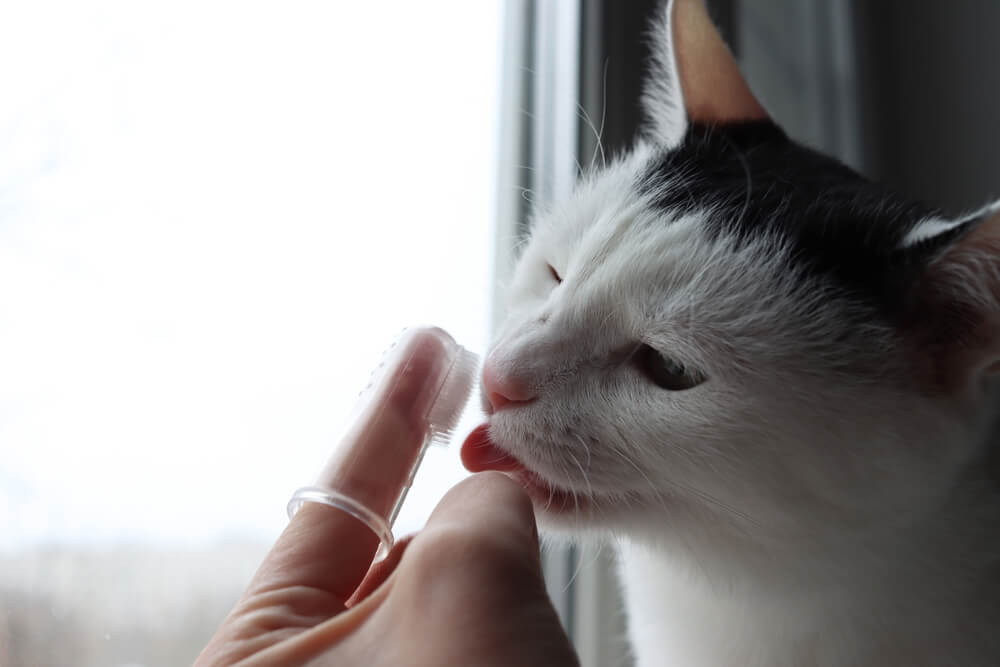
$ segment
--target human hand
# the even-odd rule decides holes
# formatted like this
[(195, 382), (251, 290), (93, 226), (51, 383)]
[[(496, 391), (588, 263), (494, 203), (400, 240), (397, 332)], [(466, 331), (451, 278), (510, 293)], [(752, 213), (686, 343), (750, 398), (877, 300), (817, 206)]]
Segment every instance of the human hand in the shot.
[[(345, 512), (312, 502), (302, 505), (263, 562), (238, 603), (200, 655), (195, 665), (405, 665), (558, 666), (579, 664), (545, 590), (541, 572), (537, 529), (530, 499), (516, 483), (498, 472), (476, 474), (451, 489), (437, 506), (423, 531), (410, 540), (395, 544), (385, 559), (369, 569), (379, 541), (372, 529)], [(420, 442), (427, 391), (450, 353), (439, 330), (417, 330), (402, 342), (368, 406), (345, 441), (347, 448), (334, 456), (320, 479), (366, 491), (368, 504), (392, 507)]]
[(518, 485), (500, 473), (480, 473), (460, 483), (444, 497), (421, 532), (411, 540), (395, 545), (388, 557), (365, 574), (378, 543), (368, 528), (348, 515), (321, 505), (307, 504), (295, 516), (261, 566), (239, 602), (201, 654), (195, 665), (401, 665), (558, 666), (579, 664), (544, 588), (537, 535), (531, 501)]

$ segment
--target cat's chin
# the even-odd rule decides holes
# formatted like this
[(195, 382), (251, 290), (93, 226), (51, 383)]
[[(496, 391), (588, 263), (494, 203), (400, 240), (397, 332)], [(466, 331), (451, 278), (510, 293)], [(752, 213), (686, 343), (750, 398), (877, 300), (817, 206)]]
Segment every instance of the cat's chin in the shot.
[(503, 472), (517, 481), (528, 493), (536, 508), (549, 515), (574, 515), (578, 517), (589, 515), (596, 506), (594, 499), (587, 495), (575, 492), (553, 483), (527, 467), (524, 463), (499, 447), (489, 436), (489, 424), (480, 424), (466, 438), (461, 447), (461, 457), (464, 465), (470, 472), (480, 472), (490, 470)]
[(466, 438), (460, 448), (463, 465), (471, 472), (500, 471), (514, 479), (526, 490), (534, 505), (539, 526), (549, 535), (564, 537), (573, 541), (591, 537), (605, 538), (610, 535), (619, 535), (633, 527), (640, 532), (649, 524), (662, 522), (666, 508), (664, 494), (659, 494), (649, 497), (637, 492), (621, 492), (613, 495), (597, 493), (590, 489), (586, 492), (575, 491), (549, 479), (532, 469), (492, 439), (489, 423), (478, 425)]

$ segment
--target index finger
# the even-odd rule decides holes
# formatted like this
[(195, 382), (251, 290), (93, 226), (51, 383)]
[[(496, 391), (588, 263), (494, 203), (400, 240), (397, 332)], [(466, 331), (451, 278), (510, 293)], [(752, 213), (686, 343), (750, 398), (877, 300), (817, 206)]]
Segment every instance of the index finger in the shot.
[[(440, 330), (418, 329), (408, 333), (397, 345), (369, 401), (322, 473), (319, 484), (347, 494), (386, 519), (408, 478), (423, 444), (428, 396), (427, 387), (439, 384), (451, 351)], [(371, 528), (344, 511), (307, 502), (295, 515), (266, 558), (251, 583), (248, 594), (261, 591), (304, 586), (329, 593), (342, 603), (352, 594), (367, 572), (380, 541)]]

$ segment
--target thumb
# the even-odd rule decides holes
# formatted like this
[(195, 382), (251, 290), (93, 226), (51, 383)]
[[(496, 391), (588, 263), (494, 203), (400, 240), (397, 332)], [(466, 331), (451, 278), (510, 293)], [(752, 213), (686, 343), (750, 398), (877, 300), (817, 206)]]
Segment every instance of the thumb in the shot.
[(489, 471), (470, 476), (454, 487), (447, 493), (432, 513), (422, 534), (426, 534), (428, 539), (439, 533), (460, 532), (469, 542), (479, 542), (501, 551), (506, 555), (522, 558), (541, 572), (539, 537), (532, 501), (525, 491), (507, 475), (497, 472)]
[(400, 565), (400, 578), (406, 580), (406, 586), (453, 591), (456, 604), (468, 597), (468, 591), (476, 591), (482, 603), (485, 597), (497, 596), (496, 603), (502, 606), (509, 602), (506, 598), (540, 598), (548, 602), (542, 572), (538, 534), (531, 500), (522, 488), (504, 474), (491, 471), (472, 475), (451, 489), (439, 503), (422, 531), (416, 535)]
[(450, 665), (471, 664), (487, 667), (515, 665), (579, 665), (578, 660), (547, 593), (541, 566), (538, 534), (531, 500), (519, 485), (503, 474), (493, 471), (472, 475), (452, 489), (439, 504), (423, 530), (412, 540), (391, 580), (391, 612), (395, 624), (409, 626), (415, 636), (434, 637), (444, 618), (451, 627), (450, 641), (429, 643), (417, 654), (412, 646), (404, 664)]

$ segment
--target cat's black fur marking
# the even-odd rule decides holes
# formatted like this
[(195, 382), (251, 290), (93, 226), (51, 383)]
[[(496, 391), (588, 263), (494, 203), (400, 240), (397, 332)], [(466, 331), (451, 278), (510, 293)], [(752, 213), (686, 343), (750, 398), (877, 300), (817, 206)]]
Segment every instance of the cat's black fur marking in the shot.
[(656, 206), (675, 212), (708, 210), (707, 227), (712, 236), (723, 234), (740, 240), (772, 236), (791, 244), (793, 260), (805, 275), (830, 276), (847, 297), (866, 301), (888, 315), (898, 313), (906, 290), (904, 286), (914, 278), (908, 267), (922, 262), (919, 243), (912, 253), (898, 250), (905, 235), (921, 220), (941, 214), (934, 209), (901, 198), (883, 186), (871, 182), (838, 161), (792, 141), (770, 120), (718, 126), (692, 124), (678, 148), (662, 152), (640, 177), (640, 190), (652, 196)]

